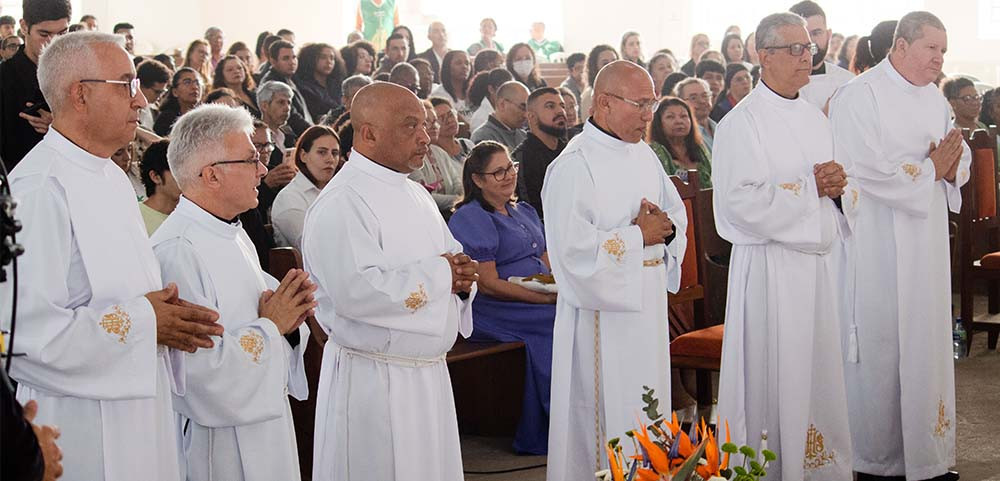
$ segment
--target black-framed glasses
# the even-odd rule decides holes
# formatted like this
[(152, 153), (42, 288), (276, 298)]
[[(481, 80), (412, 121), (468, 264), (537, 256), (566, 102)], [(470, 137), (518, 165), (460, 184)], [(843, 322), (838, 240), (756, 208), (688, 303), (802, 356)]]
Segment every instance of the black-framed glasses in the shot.
[(519, 163), (515, 162), (510, 162), (506, 168), (502, 168), (492, 172), (479, 172), (480, 175), (492, 175), (495, 180), (499, 182), (505, 180), (512, 173), (516, 173), (519, 168)]
[[(207, 167), (212, 167), (221, 165), (234, 164), (242, 164), (255, 165), (261, 162), (255, 158), (256, 159), (234, 160), (230, 160), (214, 162), (208, 165)], [(199, 178), (204, 174), (199, 173)]]
[(641, 111), (650, 112), (650, 113), (654, 111), (658, 102), (656, 99), (648, 100), (640, 102), (628, 99), (622, 96), (608, 92), (605, 93), (610, 96), (618, 99), (624, 102), (637, 108)]
[(90, 79), (83, 79), (78, 82), (83, 83), (98, 83), (122, 85), (127, 86), (131, 98), (135, 98), (139, 91), (140, 87), (140, 81), (137, 77), (127, 81), (123, 80)]
[(818, 46), (814, 43), (802, 44), (804, 43), (795, 43), (790, 45), (778, 46), (770, 46), (765, 48), (768, 50), (788, 50), (791, 56), (801, 56), (806, 51), (808, 51), (810, 55), (815, 55), (818, 51)]

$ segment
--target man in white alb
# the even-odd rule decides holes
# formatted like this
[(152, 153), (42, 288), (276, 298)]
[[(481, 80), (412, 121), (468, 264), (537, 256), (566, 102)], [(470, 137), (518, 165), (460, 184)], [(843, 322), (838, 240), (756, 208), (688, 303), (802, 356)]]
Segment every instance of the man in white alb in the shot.
[(890, 56), (840, 89), (831, 100), (829, 111), (834, 134), (835, 156), (859, 183), (862, 202), (848, 252), (855, 258), (847, 265), (857, 270), (848, 272), (843, 333), (847, 348), (845, 368), (852, 438), (859, 480), (901, 475), (910, 480), (958, 478), (947, 470), (955, 464), (955, 392), (951, 329), (952, 309), (948, 213), (961, 211), (961, 186), (968, 181), (972, 154), (951, 122), (948, 102), (933, 82), (940, 74), (948, 41), (943, 23), (930, 12), (912, 12), (902, 17), (897, 24)]
[(330, 335), (324, 351), (317, 401), (313, 477), (316, 481), (427, 481), (461, 481), (463, 476), (455, 406), (445, 357), (459, 334), (470, 336), (472, 327), (472, 303), (477, 265), (461, 252), (461, 245), (453, 238), (428, 190), (407, 178), (411, 172), (421, 167), (429, 144), (424, 106), (412, 92), (396, 84), (376, 83), (360, 89), (352, 104), (353, 151), (343, 170), (325, 187), (306, 215), (302, 244), (306, 269), (317, 283), (317, 320)]
[(812, 56), (812, 70), (808, 84), (800, 89), (799, 94), (809, 103), (826, 112), (827, 103), (830, 98), (839, 87), (854, 78), (854, 74), (825, 59), (829, 47), (832, 29), (828, 28), (826, 15), (823, 9), (816, 3), (811, 0), (804, 0), (790, 7), (791, 12), (800, 16), (806, 20), (808, 33), (811, 40), (817, 47), (817, 51)]
[[(134, 137), (140, 109), (147, 105), (122, 37), (94, 32), (80, 32), (56, 38), (43, 52), (38, 67), (39, 84), (54, 117), (49, 133), (11, 172), (11, 189), (20, 202), (18, 214), (25, 228), (18, 238), (26, 253), (19, 259), (21, 282), (17, 293), (18, 309), (14, 350), (25, 355), (14, 359), (11, 374), (19, 382), (18, 401), (38, 401), (37, 424), (55, 424), (60, 428), (65, 478), (93, 481), (179, 480), (175, 416), (171, 408), (171, 390), (176, 388), (176, 370), (166, 346), (187, 351), (213, 347), (210, 337), (221, 334), (216, 312), (179, 300), (175, 285), (162, 289), (160, 273), (128, 178), (109, 156)], [(11, 306), (11, 283), (5, 283), (0, 305)], [(9, 308), (2, 309), (5, 329), (9, 324)]]
[(593, 479), (595, 472), (607, 467), (604, 443), (635, 428), (636, 415), (642, 408), (643, 385), (653, 388), (662, 405), (671, 398), (666, 293), (678, 290), (685, 245), (687, 220), (683, 203), (656, 156), (642, 138), (655, 109), (656, 97), (650, 76), (640, 67), (625, 60), (607, 64), (598, 74), (594, 86), (593, 117), (547, 169), (542, 194), (550, 259), (559, 288), (554, 334), (548, 461), (549, 481)]
[(756, 47), (761, 63), (761, 81), (757, 87), (719, 123), (713, 154), (713, 186), (715, 219), (719, 234), (733, 244), (728, 285), (718, 413), (732, 430), (733, 443), (760, 449), (765, 431), (768, 448), (778, 455), (767, 471), (783, 481), (851, 479), (852, 467), (840, 338), (838, 275), (840, 240), (848, 235), (861, 197), (840, 164), (835, 161), (829, 121), (822, 112), (805, 101), (799, 90), (809, 81), (812, 55), (816, 50), (805, 29), (806, 21), (792, 13), (777, 13), (764, 18), (755, 31)]
[(181, 116), (173, 128), (167, 155), (170, 168), (183, 194), (176, 208), (152, 236), (153, 250), (160, 264), (163, 281), (176, 283), (182, 297), (217, 310), (224, 330), (213, 348), (182, 355), (177, 371), (184, 385), (174, 393), (174, 407), (181, 417), (184, 464), (188, 480), (298, 480), (300, 476), (294, 428), (287, 394), (303, 401), (309, 393), (302, 358), (310, 331), (302, 323), (315, 305), (312, 295), (315, 288), (304, 271), (292, 269), (281, 283), (262, 271), (254, 246), (239, 221), (239, 214), (257, 206), (257, 187), (267, 171), (252, 142), (253, 120), (246, 110), (219, 105), (204, 105)]

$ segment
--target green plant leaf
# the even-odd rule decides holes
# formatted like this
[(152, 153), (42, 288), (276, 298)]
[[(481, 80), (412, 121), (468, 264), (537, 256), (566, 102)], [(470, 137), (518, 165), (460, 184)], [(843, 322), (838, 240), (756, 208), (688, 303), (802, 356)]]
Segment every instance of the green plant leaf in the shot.
[(634, 434), (633, 430), (629, 430), (624, 434), (630, 438), (634, 438), (635, 434)]
[(748, 474), (746, 470), (746, 469), (741, 466), (736, 466), (732, 469), (737, 475), (741, 476), (745, 476)]
[(618, 445), (620, 441), (620, 438), (616, 437), (608, 441), (608, 445), (613, 449), (615, 449)]
[(763, 458), (764, 456), (765, 461), (774, 461), (777, 459), (777, 455), (773, 452), (769, 450), (763, 450), (762, 452)]
[(739, 452), (748, 458), (752, 459), (756, 459), (757, 456), (756, 451), (752, 448), (748, 446), (744, 446), (740, 447)]
[(750, 466), (753, 471), (758, 471), (762, 468), (761, 467), (760, 463), (754, 460), (750, 460)]
[(727, 453), (734, 454), (738, 452), (738, 448), (735, 444), (731, 443), (724, 443), (721, 447), (720, 449), (725, 453)]

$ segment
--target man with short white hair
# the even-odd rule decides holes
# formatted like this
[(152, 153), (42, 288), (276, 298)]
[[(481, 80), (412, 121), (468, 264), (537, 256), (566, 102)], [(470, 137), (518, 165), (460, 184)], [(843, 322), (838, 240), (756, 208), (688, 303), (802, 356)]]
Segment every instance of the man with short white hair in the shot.
[(776, 480), (850, 480), (852, 464), (839, 330), (837, 271), (841, 238), (848, 235), (859, 204), (857, 187), (849, 184), (844, 168), (833, 160), (832, 139), (828, 119), (798, 93), (808, 83), (813, 52), (804, 19), (790, 12), (765, 16), (755, 31), (755, 45), (760, 56), (762, 77), (757, 87), (721, 120), (715, 140), (712, 175), (716, 226), (720, 235), (733, 244), (728, 285), (718, 408), (721, 419), (729, 421), (734, 443), (760, 450), (764, 432), (768, 448), (778, 454), (767, 470)]
[[(108, 157), (135, 137), (139, 110), (147, 104), (121, 36), (91, 32), (80, 32), (55, 39), (41, 55), (38, 70), (39, 85), (55, 119), (47, 133), (10, 174), (11, 188), (22, 204), (18, 214), (25, 226), (18, 239), (29, 248), (18, 263), (26, 282), (19, 285), (16, 351), (26, 354), (13, 360), (11, 374), (19, 383), (19, 401), (37, 400), (39, 424), (57, 424), (62, 431), (65, 471), (72, 479), (117, 481), (136, 480), (176, 481), (181, 479), (178, 463), (175, 415), (171, 406), (171, 391), (184, 388), (175, 383), (177, 368), (165, 347), (191, 352), (214, 346), (210, 337), (223, 334), (214, 311), (179, 300), (175, 284), (162, 289), (160, 273), (127, 176)], [(0, 305), (10, 306), (11, 292), (5, 283)]]
[(709, 83), (701, 78), (691, 77), (678, 83), (675, 88), (675, 95), (685, 101), (692, 109), (703, 140), (707, 148), (711, 154), (717, 123), (710, 116), (712, 109), (712, 95)]
[(257, 206), (257, 187), (266, 171), (251, 140), (254, 121), (246, 110), (217, 105), (204, 105), (182, 116), (173, 128), (166, 157), (183, 194), (175, 210), (152, 236), (153, 249), (160, 263), (163, 281), (176, 283), (182, 297), (218, 310), (225, 331), (212, 348), (192, 354), (177, 353), (184, 359), (178, 375), (187, 389), (174, 395), (174, 407), (184, 420), (183, 442), (187, 479), (261, 480), (299, 480), (299, 469), (295, 435), (287, 394), (304, 401), (309, 393), (302, 358), (310, 331), (303, 323), (315, 305), (312, 295), (315, 288), (304, 271), (293, 268), (280, 283), (262, 270), (252, 243), (238, 219), (239, 214)]
[(830, 61), (825, 61), (830, 45), (832, 31), (827, 25), (827, 20), (825, 12), (818, 4), (811, 0), (802, 0), (791, 7), (790, 12), (800, 16), (808, 22), (806, 27), (812, 43), (816, 45), (816, 53), (812, 55), (812, 71), (807, 85), (802, 88), (799, 92), (807, 102), (816, 106), (825, 112), (827, 107), (827, 102), (837, 89), (854, 78), (854, 74)]
[(433, 83), (440, 83), (440, 73), (444, 57), (448, 50), (448, 37), (445, 25), (439, 21), (434, 21), (429, 25), (427, 38), (431, 41), (432, 46), (425, 51), (418, 54), (417, 57), (425, 59), (430, 63), (433, 74)]
[(296, 136), (287, 123), (291, 113), (291, 103), (295, 93), (288, 85), (277, 81), (268, 81), (259, 86), (257, 92), (257, 99), (258, 107), (261, 113), (261, 118), (271, 130), (274, 142), (281, 151), (294, 147)]
[(844, 345), (849, 346), (845, 364), (851, 432), (859, 481), (902, 476), (910, 480), (957, 480), (958, 475), (947, 470), (955, 464), (956, 417), (953, 353), (951, 338), (952, 301), (948, 211), (959, 213), (962, 201), (960, 188), (969, 180), (971, 153), (951, 121), (948, 102), (934, 84), (941, 71), (948, 40), (943, 22), (929, 12), (912, 12), (901, 17), (896, 28), (891, 53), (886, 59), (839, 89), (830, 102), (829, 112), (833, 128), (835, 156), (859, 181), (863, 203), (848, 251), (854, 253), (845, 304)]

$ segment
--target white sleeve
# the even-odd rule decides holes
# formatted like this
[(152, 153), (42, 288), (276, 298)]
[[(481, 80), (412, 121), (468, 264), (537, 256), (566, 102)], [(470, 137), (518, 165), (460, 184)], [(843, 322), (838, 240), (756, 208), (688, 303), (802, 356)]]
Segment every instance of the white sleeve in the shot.
[[(309, 232), (303, 242), (304, 256), (307, 269), (324, 295), (330, 298), (338, 315), (356, 322), (369, 324), (379, 327), (426, 335), (440, 335), (446, 320), (453, 295), (451, 291), (451, 270), (446, 259), (438, 255), (429, 256), (401, 266), (391, 266), (380, 246), (380, 228), (378, 220), (356, 193), (345, 191), (330, 194), (344, 198), (328, 200), (325, 205), (336, 204), (336, 208), (310, 218)], [(328, 249), (321, 239), (342, 239), (336, 249)]]
[[(89, 399), (116, 400), (152, 397), (156, 394), (156, 321), (152, 306), (144, 296), (122, 299), (111, 305), (90, 304), (91, 290), (73, 232), (67, 199), (61, 187), (52, 179), (25, 178), (13, 189), (20, 204), (18, 215), (24, 227), (18, 235), (18, 242), (26, 247), (24, 254), (17, 259), (20, 280), (17, 295), (17, 322), (14, 352), (26, 354), (13, 360), (11, 374), (16, 380), (50, 392)], [(13, 286), (11, 281), (0, 285), (0, 314), (5, 328), (9, 329)]]
[(582, 157), (568, 156), (559, 159), (548, 168), (542, 191), (542, 199), (545, 216), (546, 243), (556, 279), (560, 286), (560, 294), (569, 304), (582, 309), (638, 312), (642, 307), (642, 278), (644, 241), (639, 226), (632, 225), (608, 230), (597, 228), (596, 187)]
[(731, 242), (740, 243), (740, 236), (792, 245), (816, 244), (820, 241), (821, 231), (820, 200), (812, 172), (796, 177), (776, 181), (771, 179), (771, 172), (754, 125), (745, 113), (730, 113), (717, 131), (713, 152), (712, 182), (715, 214), (720, 235)]
[(190, 302), (217, 310), (220, 314), (219, 324), (225, 328), (223, 336), (211, 338), (215, 346), (209, 349), (199, 349), (194, 353), (183, 353), (183, 364), (179, 368), (185, 380), (186, 392), (175, 397), (174, 409), (201, 425), (209, 427), (225, 427), (252, 424), (280, 417), (284, 412), (290, 347), (273, 322), (266, 318), (246, 319), (229, 319), (219, 306), (214, 286), (193, 246), (187, 240), (177, 238), (165, 241), (155, 246), (154, 251), (160, 263), (164, 284), (172, 282), (177, 285), (180, 297)]
[(675, 293), (679, 290), (681, 275), (681, 264), (685, 255), (687, 240), (687, 229), (688, 223), (686, 208), (672, 181), (663, 169), (658, 169), (661, 176), (661, 195), (658, 206), (666, 213), (673, 223), (675, 235), (673, 240), (666, 246), (664, 260), (667, 270), (667, 288), (669, 292)]

